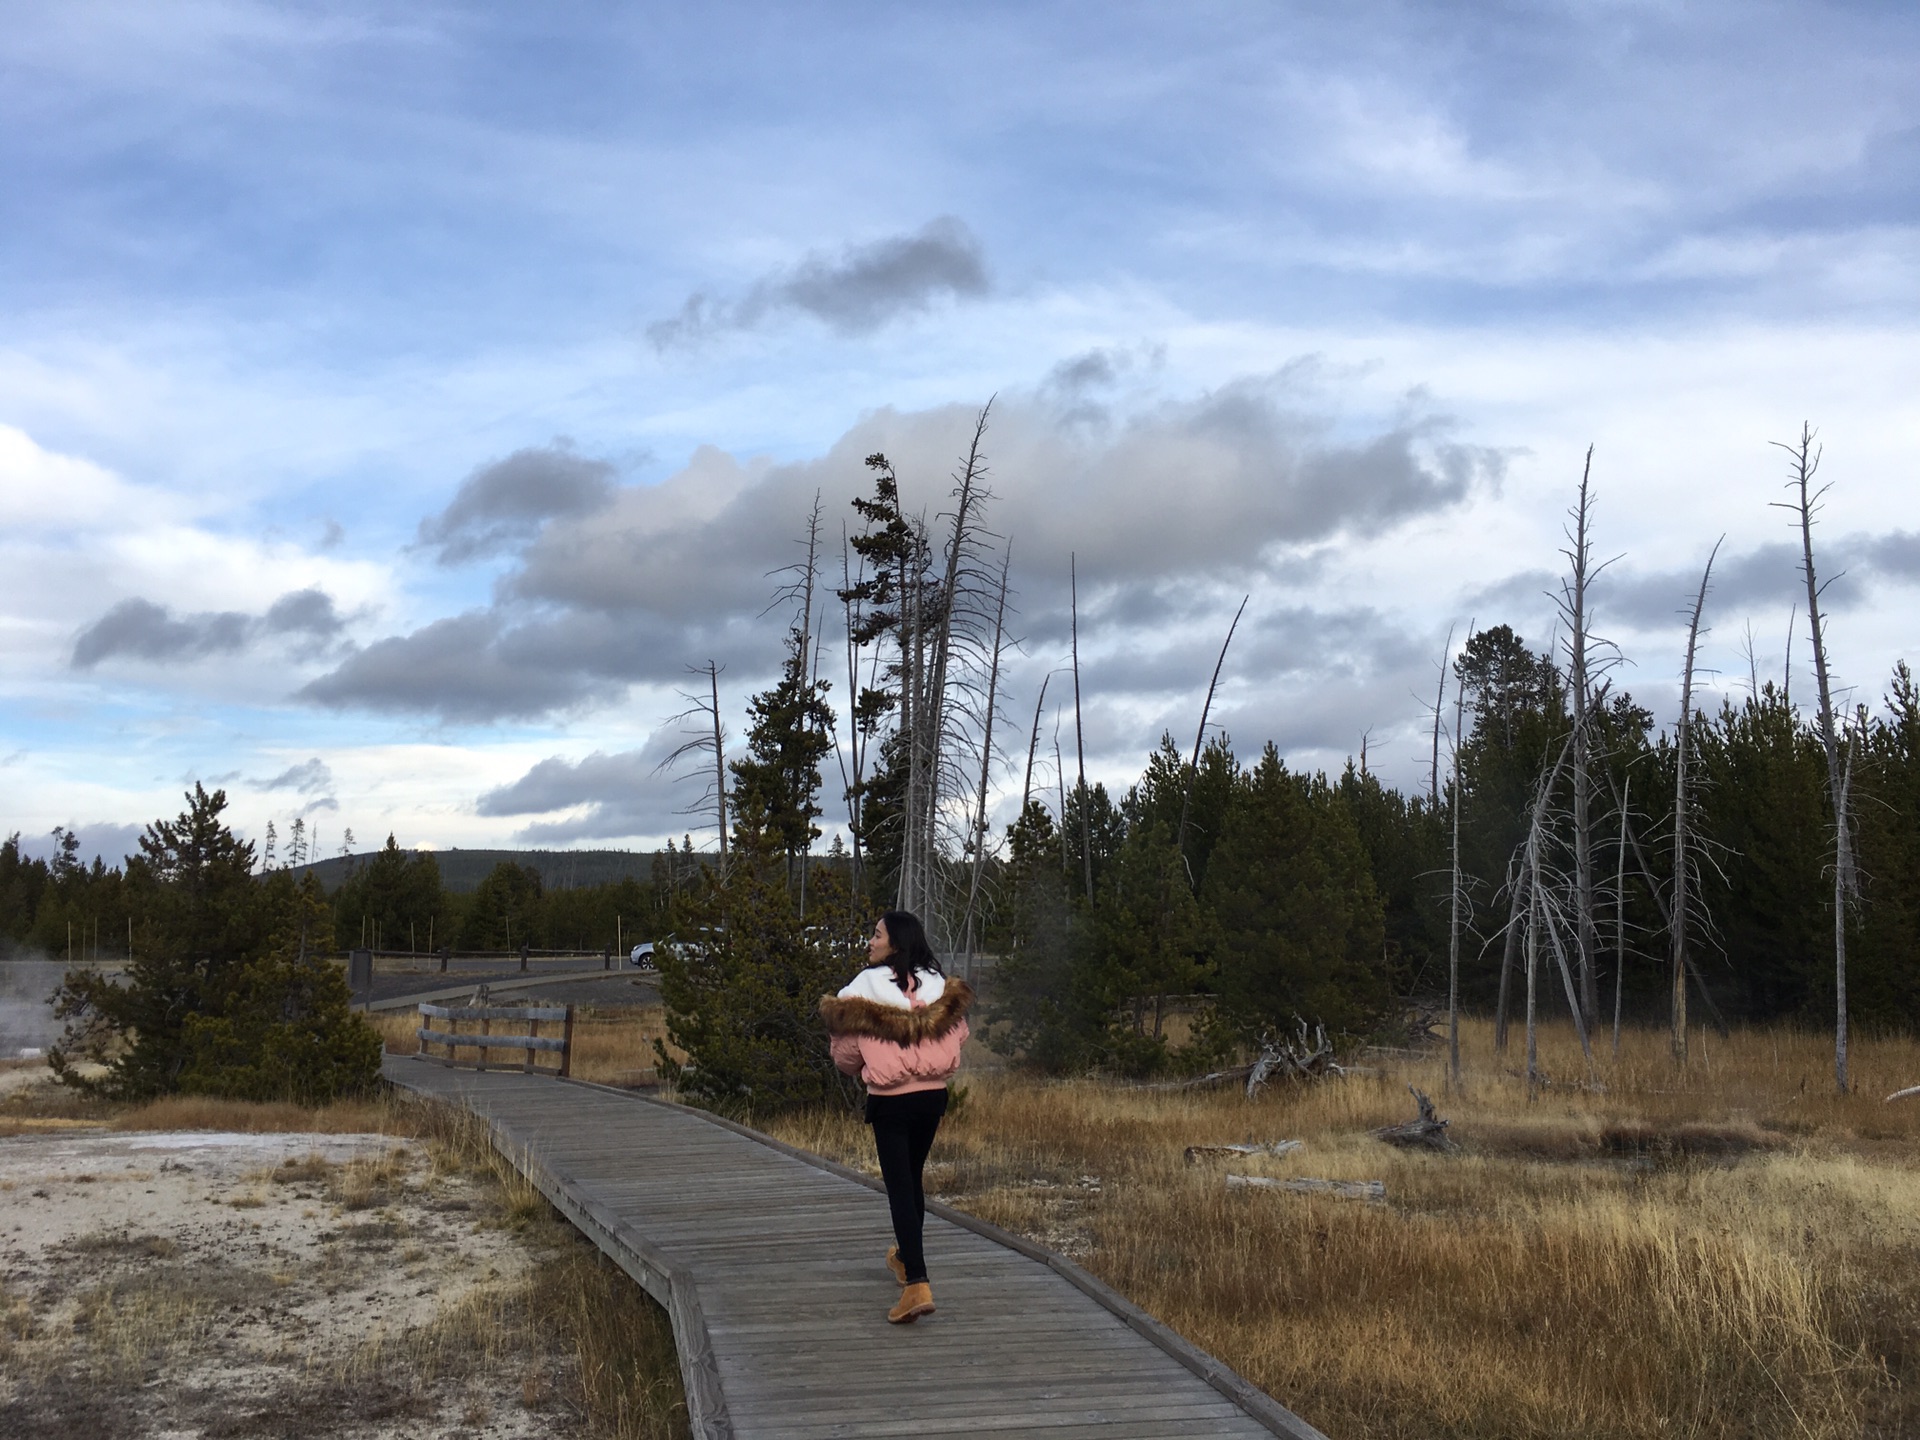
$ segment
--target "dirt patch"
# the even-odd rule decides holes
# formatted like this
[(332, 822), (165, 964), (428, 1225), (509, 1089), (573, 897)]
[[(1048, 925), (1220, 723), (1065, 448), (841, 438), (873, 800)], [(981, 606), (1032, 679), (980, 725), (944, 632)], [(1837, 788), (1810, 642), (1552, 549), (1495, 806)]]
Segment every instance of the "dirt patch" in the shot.
[(1788, 1143), (1786, 1136), (1740, 1121), (1721, 1123), (1692, 1122), (1665, 1126), (1629, 1120), (1607, 1125), (1599, 1132), (1599, 1145), (1604, 1153), (1656, 1160), (1671, 1159), (1729, 1159), (1756, 1152), (1780, 1149)]
[(115, 1133), (22, 1134), (0, 1141), (0, 1433), (113, 1440), (182, 1435), (283, 1437), (562, 1436), (586, 1433), (582, 1413), (566, 1399), (572, 1351), (540, 1344), (511, 1323), (545, 1258), (490, 1178), (438, 1163), (424, 1144), (379, 1135)]

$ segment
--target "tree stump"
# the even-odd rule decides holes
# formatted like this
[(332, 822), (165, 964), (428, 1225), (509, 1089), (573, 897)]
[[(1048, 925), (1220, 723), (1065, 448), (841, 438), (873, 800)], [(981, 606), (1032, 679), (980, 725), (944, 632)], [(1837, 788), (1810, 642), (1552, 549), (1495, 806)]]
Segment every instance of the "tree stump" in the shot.
[(1458, 1148), (1447, 1133), (1448, 1121), (1437, 1116), (1430, 1098), (1422, 1091), (1409, 1084), (1408, 1089), (1416, 1099), (1419, 1117), (1411, 1122), (1379, 1128), (1372, 1132), (1375, 1139), (1404, 1148), (1427, 1148), (1442, 1151), (1450, 1151)]

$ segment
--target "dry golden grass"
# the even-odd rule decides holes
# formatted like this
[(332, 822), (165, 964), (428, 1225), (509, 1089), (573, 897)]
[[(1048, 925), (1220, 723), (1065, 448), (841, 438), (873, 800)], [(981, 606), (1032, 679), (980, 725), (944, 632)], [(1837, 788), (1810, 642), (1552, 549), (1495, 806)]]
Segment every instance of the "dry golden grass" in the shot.
[(291, 1103), (266, 1103), (177, 1094), (135, 1104), (90, 1097), (58, 1084), (48, 1083), (15, 1091), (0, 1102), (0, 1136), (64, 1129), (112, 1129), (124, 1131), (189, 1130), (253, 1133), (387, 1133), (410, 1136), (416, 1122), (409, 1107), (398, 1105), (382, 1094), (313, 1107)]
[(313, 1107), (288, 1102), (270, 1103), (228, 1100), (201, 1096), (179, 1095), (164, 1097), (113, 1113), (110, 1128), (123, 1131), (196, 1130), (244, 1133), (412, 1134), (411, 1119), (406, 1108), (380, 1096)]
[[(1441, 1058), (1374, 1058), (1376, 1073), (1262, 1095), (1156, 1090), (1092, 1082), (1045, 1083), (1008, 1074), (977, 1076), (935, 1149), (929, 1186), (952, 1203), (1063, 1250), (1340, 1440), (1380, 1437), (1899, 1436), (1920, 1431), (1920, 1103), (1885, 1106), (1880, 1097), (1920, 1078), (1920, 1044), (1865, 1040), (1854, 1051), (1855, 1096), (1833, 1094), (1829, 1039), (1785, 1030), (1696, 1039), (1691, 1066), (1675, 1070), (1663, 1034), (1635, 1034), (1589, 1090), (1571, 1032), (1544, 1037), (1542, 1059), (1554, 1081), (1530, 1103), (1514, 1051), (1495, 1057), (1487, 1025), (1466, 1034), (1467, 1084), (1447, 1095)], [(1463, 1149), (1452, 1155), (1402, 1152), (1370, 1138), (1371, 1128), (1412, 1117), (1409, 1082), (1432, 1093)], [(813, 1115), (763, 1122), (784, 1139), (873, 1170), (869, 1135), (851, 1115)], [(1380, 1206), (1224, 1186), (1225, 1171), (1385, 1181), (1390, 1203)], [(1306, 1149), (1277, 1160), (1183, 1163), (1188, 1143), (1303, 1138)]]
[[(521, 1232), (526, 1242), (541, 1252), (541, 1262), (523, 1284), (480, 1290), (425, 1329), (403, 1338), (405, 1368), (423, 1375), (460, 1373), (479, 1364), (496, 1365), (521, 1354), (539, 1354), (557, 1338), (573, 1359), (565, 1375), (536, 1367), (521, 1375), (522, 1399), (531, 1407), (554, 1389), (587, 1419), (592, 1433), (615, 1440), (683, 1440), (689, 1430), (670, 1320), (663, 1309), (549, 1206), (536, 1187), (492, 1145), (486, 1126), (470, 1112), (442, 1104), (412, 1102), (418, 1133), (426, 1139), (436, 1174), (461, 1168), (490, 1178), (496, 1198), (492, 1222)], [(376, 1374), (392, 1362), (376, 1341), (360, 1350), (341, 1379)]]
[[(652, 1086), (656, 1076), (654, 1040), (665, 1040), (664, 1012), (657, 1006), (583, 1006), (576, 1008), (571, 1071), (574, 1078), (617, 1086)], [(388, 1054), (416, 1054), (420, 1048), (416, 1033), (420, 1022), (416, 1011), (374, 1012), (367, 1017), (382, 1037)], [(460, 1051), (461, 1063), (471, 1063), (475, 1051)], [(542, 1033), (557, 1033), (558, 1026), (542, 1024)], [(544, 1067), (557, 1063), (548, 1055), (539, 1061)], [(670, 1046), (670, 1053), (683, 1060), (684, 1054)], [(506, 1028), (513, 1022), (499, 1022), (495, 1030)], [(509, 1051), (511, 1063), (517, 1064), (519, 1056)]]

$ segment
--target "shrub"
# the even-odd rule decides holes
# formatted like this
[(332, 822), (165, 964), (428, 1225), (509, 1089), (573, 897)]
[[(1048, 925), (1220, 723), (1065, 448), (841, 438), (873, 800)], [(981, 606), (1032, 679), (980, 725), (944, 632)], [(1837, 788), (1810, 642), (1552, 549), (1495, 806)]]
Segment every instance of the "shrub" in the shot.
[(738, 850), (724, 873), (707, 870), (692, 901), (681, 908), (679, 941), (656, 951), (669, 1037), (689, 1058), (682, 1066), (656, 1041), (659, 1071), (687, 1094), (717, 1107), (755, 1113), (851, 1099), (855, 1088), (832, 1067), (827, 1034), (816, 1010), (821, 995), (836, 992), (862, 963), (863, 924), (842, 874), (823, 866), (809, 874), (803, 915), (797, 889), (788, 889), (784, 859), (751, 842)]
[[(324, 892), (311, 872), (299, 883), (285, 870), (256, 881), (251, 844), (238, 840), (220, 819), (227, 798), (196, 785), (181, 816), (149, 826), (128, 866), (128, 884), (145, 916), (136, 933), (136, 955), (122, 983), (94, 972), (69, 971), (55, 999), (68, 1030), (49, 1057), (57, 1075), (70, 1085), (123, 1098), (145, 1098), (177, 1091), (252, 1099), (294, 1099), (313, 1105), (368, 1088), (379, 1073), (380, 1041), (365, 1021), (351, 1013), (344, 975), (313, 953), (332, 926)], [(81, 1055), (108, 1064), (104, 1079), (84, 1080), (72, 1064)]]

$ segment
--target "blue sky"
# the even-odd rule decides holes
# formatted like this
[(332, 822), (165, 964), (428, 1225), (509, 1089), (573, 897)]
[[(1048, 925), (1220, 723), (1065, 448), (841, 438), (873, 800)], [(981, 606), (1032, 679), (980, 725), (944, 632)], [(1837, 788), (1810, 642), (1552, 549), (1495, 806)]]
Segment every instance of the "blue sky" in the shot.
[(331, 850), (349, 825), (367, 842), (647, 844), (692, 824), (654, 767), (687, 663), (724, 662), (736, 712), (771, 660), (781, 623), (759, 615), (817, 489), (836, 525), (874, 447), (896, 457), (910, 502), (936, 508), (972, 413), (993, 394), (994, 524), (1013, 539), (1025, 651), (1008, 678), (1017, 714), (1061, 656), (1066, 556), (1079, 555), (1092, 769), (1123, 780), (1163, 728), (1190, 733), (1212, 651), (1241, 595), (1253, 594), (1220, 711), (1243, 749), (1272, 736), (1297, 764), (1335, 766), (1359, 747), (1402, 784), (1422, 771), (1421, 710), (1451, 627), (1506, 619), (1545, 645), (1561, 520), (1587, 444), (1595, 444), (1601, 551), (1623, 556), (1596, 601), (1630, 663), (1619, 679), (1670, 719), (1680, 643), (1675, 614), (1715, 538), (1728, 535), (1708, 654), (1728, 694), (1744, 687), (1746, 626), (1763, 670), (1783, 664), (1793, 582), (1769, 441), (1822, 430), (1840, 674), (1869, 702), (1916, 640), (1920, 346), (1920, 13), (1905, 5), (1120, 5), (668, 7), (18, 3), (0, 35), (0, 565), (0, 829), (77, 825), (110, 855), (196, 776), (226, 784), (244, 830), (307, 813)]

